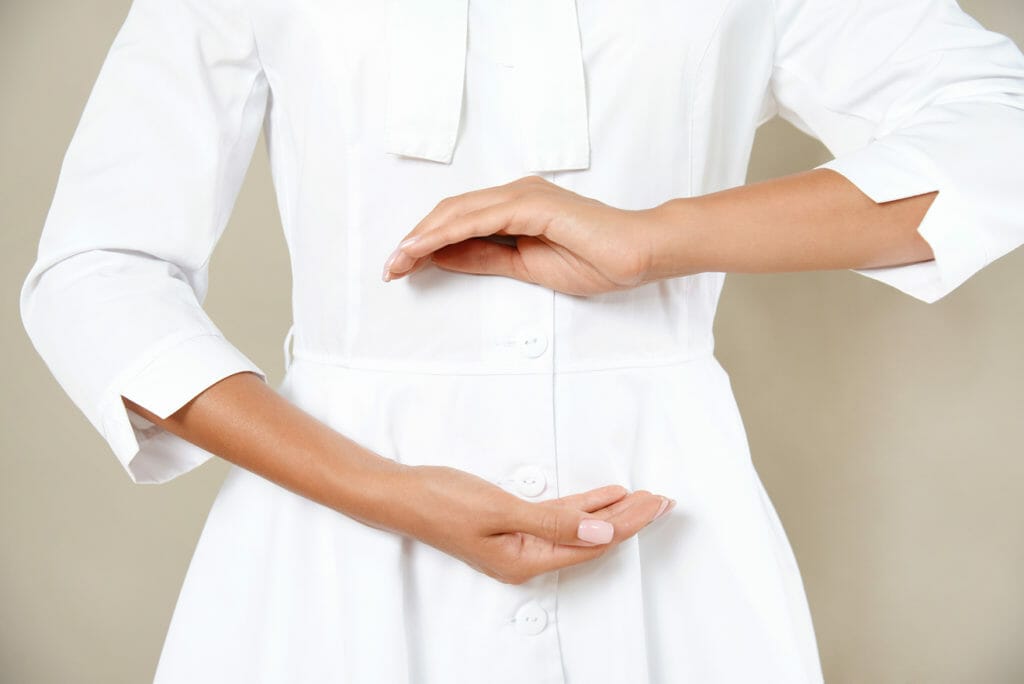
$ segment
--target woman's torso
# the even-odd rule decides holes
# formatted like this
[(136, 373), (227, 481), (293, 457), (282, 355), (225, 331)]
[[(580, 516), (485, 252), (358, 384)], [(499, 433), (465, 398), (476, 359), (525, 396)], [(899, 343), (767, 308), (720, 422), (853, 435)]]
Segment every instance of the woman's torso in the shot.
[[(517, 79), (515, 41), (526, 41), (530, 27), (499, 0), (470, 0), (463, 111), (458, 140), (450, 164), (387, 153), (384, 140), (389, 56), (388, 4), (330, 0), (251, 0), (252, 21), (272, 94), (266, 127), (274, 181), (292, 260), (296, 353), (353, 365), (418, 369), (460, 369), (487, 372), (576, 369), (664, 361), (711, 352), (713, 318), (724, 274), (708, 273), (659, 281), (635, 289), (580, 298), (503, 277), (482, 277), (429, 267), (410, 278), (384, 284), (379, 272), (392, 247), (444, 197), (507, 182), (531, 173), (521, 158), (521, 102), (531, 96), (530, 86)], [(648, 209), (672, 198), (701, 194), (743, 183), (754, 133), (767, 112), (773, 30), (770, 0), (646, 1), (641, 5), (589, 0), (576, 3), (586, 80), (591, 165), (584, 169), (543, 171), (539, 174), (568, 189), (624, 209)]]
[[(290, 400), (370, 450), (408, 464), (443, 464), (469, 471), (530, 501), (542, 501), (610, 483), (656, 491), (679, 501), (672, 513), (589, 563), (542, 575), (520, 585), (505, 585), (424, 544), (363, 525), (237, 468), (232, 468), (203, 528), (164, 646), (156, 681), (336, 682), (406, 684), (465, 682), (597, 683), (610, 682), (819, 682), (821, 677), (807, 604), (789, 544), (751, 463), (728, 377), (713, 355), (712, 322), (724, 274), (707, 272), (597, 296), (574, 297), (510, 278), (458, 274), (431, 267), (387, 284), (380, 277), (382, 264), (398, 240), (445, 197), (525, 176), (520, 104), (530, 88), (515, 76), (514, 42), (526, 39), (504, 0), (469, 0), (469, 36), (461, 128), (451, 164), (385, 153), (387, 3), (323, 0), (252, 0), (252, 17), (272, 95), (267, 126), (273, 174), (293, 265), (294, 360), (279, 390)], [(768, 0), (618, 3), (605, 0), (578, 0), (579, 30), (586, 67), (590, 168), (542, 172), (556, 184), (621, 208), (638, 209), (743, 183), (754, 130), (766, 113), (773, 34)]]

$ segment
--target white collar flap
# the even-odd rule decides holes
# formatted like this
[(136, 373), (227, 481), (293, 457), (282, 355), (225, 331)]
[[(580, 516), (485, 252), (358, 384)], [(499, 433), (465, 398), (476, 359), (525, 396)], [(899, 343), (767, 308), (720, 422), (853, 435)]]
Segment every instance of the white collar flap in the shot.
[[(389, 62), (385, 142), (386, 152), (447, 163), (451, 163), (458, 135), (464, 92), (469, 0), (392, 0), (388, 21), (388, 47)], [(510, 15), (514, 20), (508, 28), (515, 33), (514, 54), (522, 139), (523, 171), (534, 172), (589, 168), (590, 151), (585, 80), (578, 20), (575, 0), (508, 0)]]

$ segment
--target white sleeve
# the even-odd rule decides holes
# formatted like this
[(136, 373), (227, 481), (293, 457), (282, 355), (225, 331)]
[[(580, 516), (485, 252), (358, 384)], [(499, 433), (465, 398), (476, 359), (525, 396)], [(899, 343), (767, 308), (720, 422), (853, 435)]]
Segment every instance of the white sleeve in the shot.
[(165, 418), (220, 379), (241, 371), (254, 372), (266, 382), (266, 374), (225, 338), (200, 305), (206, 296), (209, 258), (229, 218), (261, 130), (268, 98), (268, 85), (260, 65), (249, 19), (238, 0), (134, 0), (99, 72), (63, 160), (51, 205), (41, 233), (37, 259), (23, 283), (20, 295), (21, 318), (32, 343), (64, 391), (100, 433), (135, 483), (163, 483), (205, 462), (213, 455), (125, 409), (121, 395)]
[(945, 296), (986, 265), (1024, 244), (1024, 54), (1007, 36), (985, 28), (951, 0), (776, 0), (776, 53), (770, 93), (775, 113), (823, 143), (836, 158), (817, 167), (838, 171), (877, 203), (939, 191), (917, 230), (934, 251), (934, 260), (901, 266), (850, 270), (887, 284), (922, 301), (931, 303)]

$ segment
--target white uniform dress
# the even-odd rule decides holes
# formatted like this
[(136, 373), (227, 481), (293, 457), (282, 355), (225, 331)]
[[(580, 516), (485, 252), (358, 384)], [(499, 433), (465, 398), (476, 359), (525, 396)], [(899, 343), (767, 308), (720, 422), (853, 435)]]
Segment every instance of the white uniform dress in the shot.
[(837, 158), (827, 163), (878, 202), (939, 190), (919, 229), (937, 255), (933, 262), (857, 271), (928, 303), (1024, 242), (1024, 55), (1006, 36), (985, 29), (950, 0), (641, 0), (393, 0), (135, 0), (99, 74), (63, 163), (35, 265), (26, 278), (21, 299), (27, 332), (57, 380), (106, 440), (135, 483), (165, 483), (212, 456), (124, 410), (121, 394), (165, 417), (227, 374), (261, 370), (221, 334), (202, 308), (209, 257), (228, 219), (262, 127), (265, 131), (294, 277), (294, 326), (281, 393), (309, 412), (382, 456), (411, 464), (447, 464), (476, 474), (535, 502), (614, 482), (675, 497), (675, 511), (594, 562), (505, 585), (418, 541), (368, 527), (235, 466), (230, 470), (197, 543), (155, 672), (160, 683), (620, 683), (820, 682), (822, 675), (801, 578), (785, 533), (753, 467), (728, 376), (715, 358), (712, 327), (724, 273), (708, 272), (595, 296), (570, 296), (506, 277), (461, 274), (433, 267), (386, 284), (381, 265), (397, 242), (444, 197), (534, 174), (619, 208), (638, 209), (743, 184), (755, 129), (777, 113), (822, 141)]

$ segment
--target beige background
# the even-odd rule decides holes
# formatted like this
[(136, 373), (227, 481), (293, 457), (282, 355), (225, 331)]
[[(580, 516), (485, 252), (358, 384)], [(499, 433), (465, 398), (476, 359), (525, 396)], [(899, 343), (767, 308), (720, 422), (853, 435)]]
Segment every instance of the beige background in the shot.
[[(802, 568), (828, 682), (1024, 682), (1024, 541), (1022, 384), (1024, 368), (1024, 249), (989, 266), (944, 300), (929, 306), (850, 271), (728, 276), (716, 325), (718, 356), (732, 377), (759, 471), (784, 521)], [(126, 12), (130, 0), (0, 0), (0, 184), (3, 383), (0, 476), (0, 682), (142, 682), (151, 680), (166, 627), (195, 542), (227, 466), (220, 458), (162, 487), (133, 485), (103, 441), (61, 391), (26, 338), (17, 311), (17, 291), (31, 263), (62, 157), (107, 49)], [(208, 310), (227, 335), (278, 381), (282, 374), (281, 340), (289, 319), (289, 270), (262, 140), (229, 227), (214, 257)], [(749, 181), (810, 168), (830, 157), (822, 146), (777, 119), (759, 132)], [(987, 26), (1024, 43), (1024, 5), (1017, 0), (964, 0), (961, 5)]]

